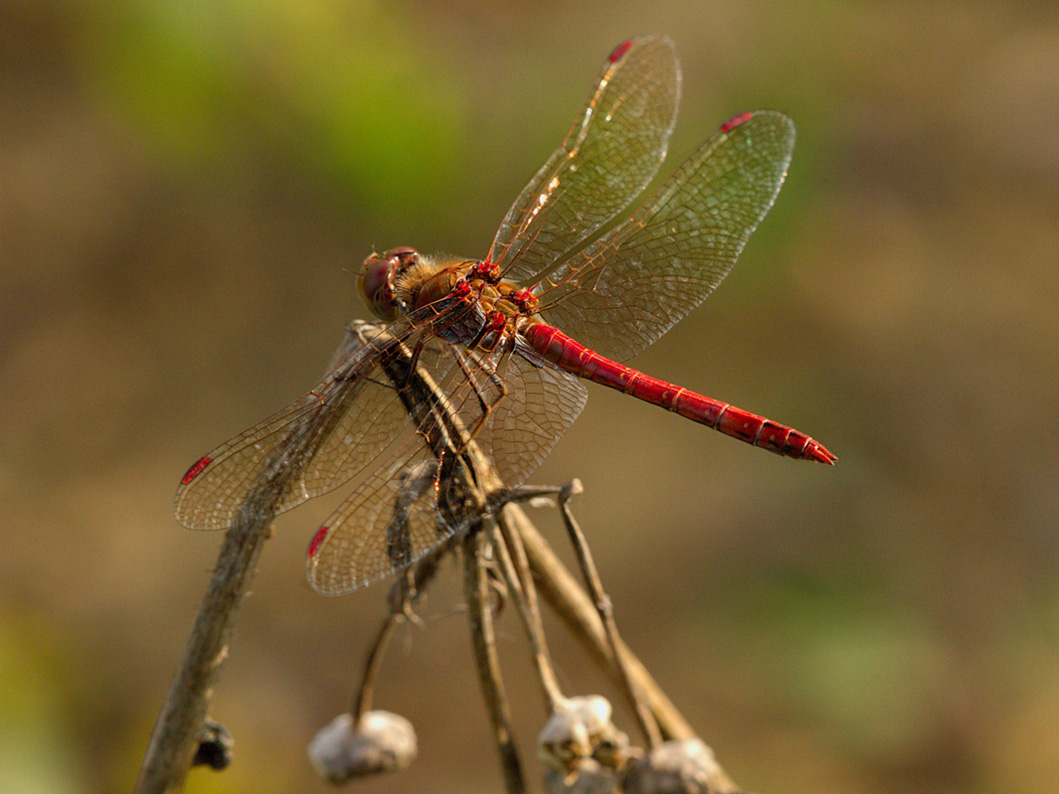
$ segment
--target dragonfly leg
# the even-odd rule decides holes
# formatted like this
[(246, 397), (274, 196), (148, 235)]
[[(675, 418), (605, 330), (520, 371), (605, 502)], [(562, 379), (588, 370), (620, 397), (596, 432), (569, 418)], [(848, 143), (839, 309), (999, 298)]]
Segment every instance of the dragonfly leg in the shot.
[[(494, 351), (503, 337), (503, 332), (508, 320), (500, 311), (494, 311), (488, 317), (482, 328), (468, 344), (469, 349), (476, 349), (480, 348), (490, 353)], [(492, 334), (489, 344), (483, 346), (483, 341)]]
[(478, 374), (483, 372), (497, 394), (496, 398), (490, 402), (481, 388), (477, 386), (476, 374), (463, 351), (458, 351), (456, 357), (458, 364), (463, 372), (467, 382), (471, 384), (480, 409), (480, 415), (468, 430), (466, 442), (470, 442), (486, 423), (493, 409), (507, 394), (507, 388), (502, 378), (497, 375), (494, 367), (478, 367)]

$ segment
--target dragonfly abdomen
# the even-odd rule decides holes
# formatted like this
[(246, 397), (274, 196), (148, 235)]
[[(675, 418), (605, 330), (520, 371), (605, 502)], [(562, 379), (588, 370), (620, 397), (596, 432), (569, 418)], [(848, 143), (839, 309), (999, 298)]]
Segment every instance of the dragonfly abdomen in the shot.
[(557, 329), (543, 324), (535, 324), (523, 332), (525, 340), (544, 358), (569, 373), (617, 390), (680, 415), (750, 444), (784, 456), (833, 464), (836, 458), (820, 444), (808, 436), (794, 429), (728, 404), (650, 376), (609, 359), (586, 347)]

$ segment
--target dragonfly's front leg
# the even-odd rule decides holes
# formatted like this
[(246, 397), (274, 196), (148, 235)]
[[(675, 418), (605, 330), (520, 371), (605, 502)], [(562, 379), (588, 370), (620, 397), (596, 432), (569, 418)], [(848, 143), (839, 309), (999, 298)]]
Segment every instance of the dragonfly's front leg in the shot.
[[(477, 434), (486, 423), (493, 409), (507, 394), (507, 388), (503, 380), (496, 372), (495, 365), (490, 366), (485, 363), (493, 364), (492, 358), (486, 360), (477, 366), (466, 352), (456, 350), (456, 360), (473, 392), (478, 404), (479, 415), (468, 428), (467, 435), (462, 446), (465, 450), (467, 444), (474, 439)], [(495, 397), (491, 400), (484, 392), (478, 382), (483, 374), (495, 393)]]

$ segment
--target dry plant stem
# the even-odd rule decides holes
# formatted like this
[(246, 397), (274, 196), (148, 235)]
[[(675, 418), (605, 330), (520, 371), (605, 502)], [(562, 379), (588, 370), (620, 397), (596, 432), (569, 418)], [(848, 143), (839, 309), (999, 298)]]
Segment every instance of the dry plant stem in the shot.
[(507, 794), (520, 794), (526, 790), (521, 765), (511, 727), (510, 708), (504, 691), (496, 649), (489, 594), (489, 582), (481, 556), (481, 544), (485, 542), (484, 533), (471, 531), (464, 539), (464, 586), (473, 645), (481, 685), (497, 742)]
[[(575, 636), (579, 638), (604, 670), (621, 686), (613, 662), (613, 655), (600, 619), (590, 599), (520, 507), (515, 504), (508, 504), (503, 511), (521, 536), (540, 595), (555, 611)], [(668, 698), (643, 665), (619, 638), (617, 644), (618, 652), (624, 657), (629, 673), (638, 683), (665, 738), (679, 741), (695, 738), (693, 729)], [(712, 791), (722, 794), (734, 794), (741, 791), (718, 765), (718, 773), (710, 782)]]
[[(295, 426), (264, 466), (258, 479), (240, 507), (236, 520), (226, 533), (214, 571), (179, 667), (171, 683), (153, 732), (134, 790), (135, 794), (160, 794), (181, 790), (195, 753), (221, 666), (226, 657), (240, 606), (250, 582), (279, 503), (290, 485), (300, 474), (313, 448), (322, 438), (309, 426)], [(364, 342), (360, 324), (352, 323), (326, 369), (332, 371)]]
[(508, 495), (507, 503), (521, 503), (531, 502), (536, 499), (543, 498), (546, 500), (543, 504), (554, 504), (554, 500), (558, 498), (563, 492), (566, 486), (530, 485), (511, 489)]
[[(602, 668), (621, 686), (621, 681), (615, 665), (613, 648), (607, 637), (598, 613), (587, 594), (551, 548), (524, 511), (515, 502), (528, 501), (538, 497), (558, 497), (564, 492), (564, 486), (524, 486), (513, 490), (503, 513), (519, 533), (541, 595), (593, 655)], [(626, 669), (641, 689), (664, 736), (670, 739), (684, 740), (695, 737), (694, 731), (639, 661), (619, 637), (616, 644), (625, 662)]]
[[(309, 460), (304, 454), (315, 438), (296, 427), (267, 468), (226, 536), (209, 586), (179, 668), (172, 681), (157, 722), (134, 790), (135, 794), (158, 794), (180, 790), (195, 752), (219, 672), (233, 634), (236, 617), (284, 490), (301, 471), (289, 461)], [(502, 687), (489, 604), (489, 585), (478, 554), (481, 533), (471, 530), (465, 537), (465, 581), (477, 665), (490, 716), (496, 732), (508, 792), (523, 792), (525, 788), (510, 725), (510, 713)], [(614, 676), (613, 655), (600, 619), (587, 596), (517, 504), (504, 506), (503, 515), (521, 539), (540, 592), (610, 674)], [(616, 648), (643, 690), (665, 736), (685, 740), (695, 734), (642, 665), (619, 639)], [(328, 372), (352, 354), (378, 326), (354, 321), (347, 329), (346, 335), (328, 368)], [(721, 794), (738, 791), (730, 779), (720, 771), (712, 787)], [(491, 479), (487, 462), (474, 462), (484, 479)]]
[(391, 611), (382, 624), (369, 651), (365, 664), (363, 675), (351, 709), (355, 724), (359, 724), (364, 714), (371, 709), (374, 686), (385, 650), (392, 632), (401, 616), (400, 612)]
[[(445, 490), (446, 495), (455, 495), (483, 516), (494, 511), (492, 495), (502, 492), (502, 484), (489, 459), (481, 453), (458, 414), (448, 410), (448, 401), (428, 373), (417, 366), (414, 352), (399, 348), (388, 363), (387, 374), (392, 382), (404, 384), (399, 395), (424, 441), (436, 455), (454, 455), (465, 463), (458, 483)], [(509, 792), (523, 792), (524, 788), (520, 765), (510, 726), (510, 714), (501, 681), (489, 602), (489, 585), (481, 552), (482, 518), (465, 530), (465, 580), (473, 642), (481, 684), (496, 735), (506, 785)], [(353, 322), (348, 329), (347, 338), (365, 339), (372, 326)], [(448, 506), (438, 503), (443, 514)]]
[(644, 698), (641, 687), (630, 672), (626, 656), (619, 651), (620, 636), (613, 615), (612, 602), (604, 590), (585, 537), (571, 510), (569, 502), (573, 495), (581, 493), (582, 487), (578, 479), (563, 488), (559, 496), (559, 504), (567, 530), (584, 576), (587, 589), (594, 602), (605, 632), (624, 689), (646, 739), (649, 750), (657, 747), (662, 741), (658, 724)]
[(247, 589), (274, 515), (270, 509), (261, 512), (243, 511), (239, 520), (226, 534), (213, 575), (179, 667), (173, 678), (149, 744), (134, 791), (138, 794), (158, 794), (180, 790), (193, 759), (222, 662), (226, 658), (240, 604)]
[[(510, 504), (503, 509), (521, 536), (540, 596), (545, 600), (592, 654), (600, 665), (617, 683), (621, 685), (614, 663), (613, 654), (600, 618), (590, 598), (519, 506)], [(682, 740), (695, 737), (694, 731), (632, 652), (619, 638), (618, 647), (626, 660), (631, 675), (635, 676), (666, 738)]]
[(439, 558), (450, 549), (447, 544), (419, 561), (414, 568), (405, 571), (394, 584), (388, 596), (390, 611), (380, 628), (367, 656), (361, 682), (351, 707), (355, 722), (359, 723), (364, 714), (371, 710), (374, 686), (388, 642), (396, 625), (403, 620), (417, 620), (412, 610), (412, 604), (436, 573)]
[(494, 547), (496, 557), (509, 588), (514, 597), (518, 611), (527, 632), (534, 662), (545, 698), (547, 712), (552, 713), (563, 697), (549, 655), (536, 597), (536, 592), (523, 548), (516, 534), (511, 531), (501, 514), (495, 522), (496, 527)]

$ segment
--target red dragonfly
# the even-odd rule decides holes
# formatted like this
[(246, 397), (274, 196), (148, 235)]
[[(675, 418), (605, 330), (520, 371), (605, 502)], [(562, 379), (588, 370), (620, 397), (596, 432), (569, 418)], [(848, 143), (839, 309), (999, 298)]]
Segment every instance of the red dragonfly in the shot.
[(222, 529), (232, 525), (246, 501), (267, 497), (279, 513), (356, 478), (360, 482), (314, 537), (308, 549), (308, 577), (315, 589), (328, 594), (347, 593), (403, 568), (483, 516), (459, 500), (454, 482), (471, 467), (467, 438), (491, 461), (506, 488), (523, 484), (577, 417), (588, 396), (580, 378), (608, 386), (780, 455), (832, 464), (836, 457), (804, 433), (615, 363), (640, 353), (707, 297), (728, 273), (751, 234), (771, 206), (786, 175), (795, 140), (793, 122), (774, 110), (743, 113), (723, 124), (658, 191), (631, 215), (626, 211), (653, 178), (665, 157), (679, 102), (680, 69), (672, 42), (650, 35), (621, 43), (606, 59), (598, 85), (564, 141), (526, 186), (506, 215), (484, 260), (427, 257), (406, 246), (368, 257), (358, 283), (371, 309), (389, 325), (340, 363), (305, 396), (199, 459), (186, 473), (176, 495), (176, 519), (192, 529)]

